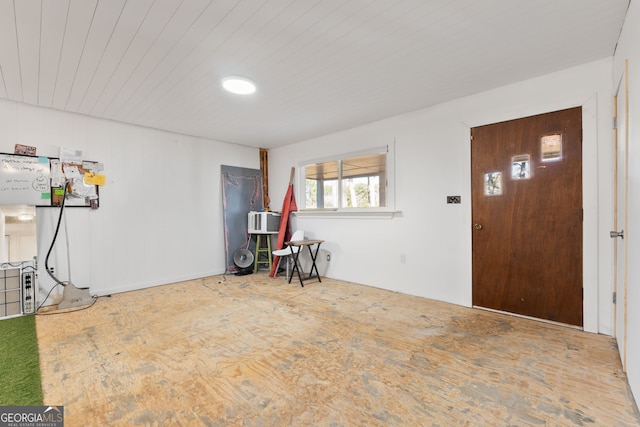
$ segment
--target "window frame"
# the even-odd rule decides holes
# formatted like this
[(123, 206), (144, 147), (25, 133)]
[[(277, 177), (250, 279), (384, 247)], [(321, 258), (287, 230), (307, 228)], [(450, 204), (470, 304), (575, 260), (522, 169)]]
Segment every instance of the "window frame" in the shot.
[[(355, 217), (365, 217), (369, 216), (386, 217), (392, 217), (395, 210), (395, 140), (394, 143), (351, 152), (342, 153), (337, 155), (307, 160), (298, 163), (296, 169), (298, 177), (298, 189), (297, 193), (298, 199), (301, 201), (299, 209), (295, 214), (298, 216), (305, 216), (310, 217), (314, 216)], [(324, 208), (312, 208), (302, 207), (306, 202), (306, 173), (305, 169), (309, 165), (337, 161), (341, 165), (341, 161), (357, 157), (386, 153), (386, 206), (380, 207), (350, 207)], [(338, 200), (342, 204), (342, 171), (339, 165), (338, 187), (339, 189)]]

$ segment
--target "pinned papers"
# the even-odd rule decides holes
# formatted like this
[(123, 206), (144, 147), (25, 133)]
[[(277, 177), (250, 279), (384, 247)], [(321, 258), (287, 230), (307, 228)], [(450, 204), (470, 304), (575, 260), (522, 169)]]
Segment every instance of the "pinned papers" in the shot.
[(63, 167), (64, 175), (69, 179), (78, 179), (82, 177), (82, 175), (77, 165), (64, 165)]

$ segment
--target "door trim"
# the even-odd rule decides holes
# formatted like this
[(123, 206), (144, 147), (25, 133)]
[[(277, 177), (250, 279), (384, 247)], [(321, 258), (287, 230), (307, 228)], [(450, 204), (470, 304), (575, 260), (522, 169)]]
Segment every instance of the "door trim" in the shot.
[(599, 286), (600, 282), (598, 264), (599, 241), (598, 204), (598, 131), (598, 117), (597, 98), (595, 94), (582, 103), (583, 143), (583, 215), (583, 329), (588, 332), (601, 333), (599, 326)]
[[(628, 175), (629, 165), (629, 96), (628, 89), (629, 85), (628, 78), (628, 58), (625, 61), (625, 133), (625, 189), (624, 193), (625, 201), (624, 223), (625, 229), (628, 229), (629, 191)], [(623, 362), (623, 371), (626, 372), (627, 362), (627, 352), (628, 344), (627, 340), (628, 326), (627, 322), (628, 314), (628, 239), (625, 239), (624, 246), (624, 276), (623, 280), (624, 292), (624, 352), (622, 360)]]
[[(629, 181), (628, 177), (629, 165), (629, 105), (628, 58), (625, 62), (624, 75), (620, 78), (614, 99), (614, 116), (616, 120), (614, 135), (613, 154), (614, 158), (613, 177), (614, 184), (613, 217), (614, 230), (628, 230)], [(612, 301), (613, 321), (612, 336), (620, 343), (618, 338), (622, 339), (621, 354), (622, 368), (626, 373), (627, 362), (628, 306), (628, 239), (622, 240), (622, 255), (618, 250), (618, 242), (616, 238), (613, 247), (613, 292), (616, 296), (616, 302)], [(624, 96), (624, 123), (618, 123), (618, 103), (620, 96)], [(622, 301), (622, 336), (619, 337), (618, 324), (618, 306)], [(624, 201), (623, 224), (619, 224), (619, 203), (622, 197)], [(624, 155), (624, 164), (619, 164), (619, 148), (623, 144), (625, 148)], [(618, 175), (624, 172), (624, 188), (620, 189)], [(618, 273), (618, 264), (622, 262), (622, 278)]]
[[(607, 283), (611, 280), (610, 270), (602, 269), (605, 276), (601, 279), (598, 267), (599, 235), (598, 231), (604, 227), (607, 231), (611, 223), (608, 219), (599, 228), (598, 213), (598, 121), (599, 115), (597, 99), (597, 92), (587, 95), (576, 95), (562, 101), (545, 104), (534, 104), (530, 107), (488, 114), (476, 119), (463, 122), (464, 135), (467, 143), (468, 181), (469, 195), (471, 186), (471, 145), (468, 137), (472, 128), (549, 112), (582, 106), (583, 150), (582, 156), (583, 166), (583, 281), (584, 298), (583, 303), (583, 330), (587, 332), (611, 334), (606, 325), (601, 330), (599, 321), (600, 315), (599, 307), (603, 304), (610, 305), (612, 295), (600, 295), (599, 282)], [(468, 243), (468, 300), (471, 307), (472, 284), (471, 269), (472, 247), (471, 240), (472, 229), (471, 207), (469, 203), (467, 212), (465, 232)], [(609, 162), (601, 166), (607, 170)], [(610, 123), (611, 117), (605, 119)]]

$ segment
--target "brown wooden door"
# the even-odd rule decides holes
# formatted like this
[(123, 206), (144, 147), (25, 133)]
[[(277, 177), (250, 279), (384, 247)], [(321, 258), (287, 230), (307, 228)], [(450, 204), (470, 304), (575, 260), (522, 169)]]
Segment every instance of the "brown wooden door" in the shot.
[(582, 138), (581, 107), (511, 121), (472, 128), (472, 193), (473, 249), (472, 259), (473, 305), (513, 313), (579, 326), (583, 325), (582, 278)]

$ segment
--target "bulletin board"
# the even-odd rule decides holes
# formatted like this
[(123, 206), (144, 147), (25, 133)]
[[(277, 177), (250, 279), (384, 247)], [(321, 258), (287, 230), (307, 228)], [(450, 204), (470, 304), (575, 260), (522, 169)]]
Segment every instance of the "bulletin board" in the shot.
[(51, 206), (50, 165), (50, 159), (47, 157), (41, 157), (11, 154), (0, 153), (0, 198), (3, 204), (22, 204), (38, 206)]
[(70, 162), (62, 162), (58, 159), (50, 159), (51, 171), (51, 192), (52, 190), (51, 203), (52, 206), (61, 206), (63, 197), (65, 194), (63, 182), (67, 182), (67, 187), (65, 203), (65, 207), (90, 207), (96, 210), (99, 206), (99, 186), (93, 183), (91, 179), (87, 182), (87, 176), (95, 176), (91, 172), (92, 168), (96, 168), (97, 162), (84, 161), (76, 163)]

